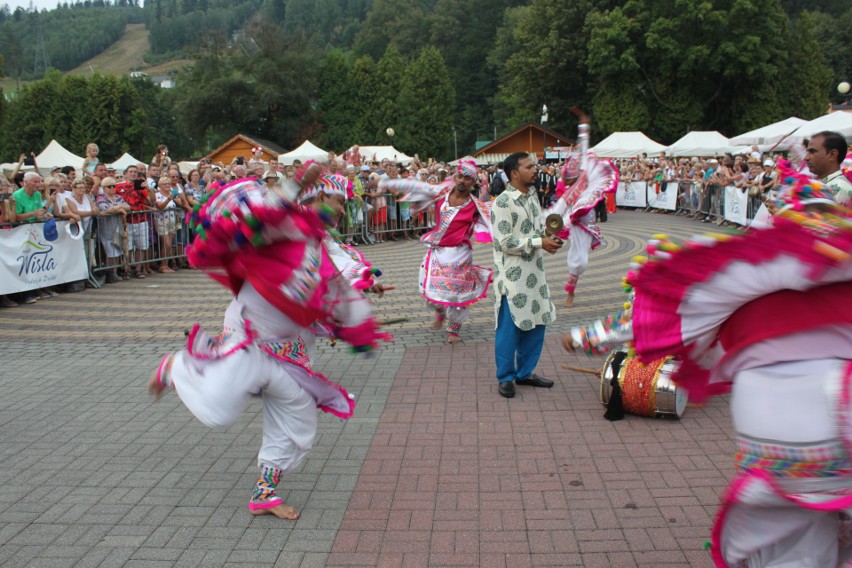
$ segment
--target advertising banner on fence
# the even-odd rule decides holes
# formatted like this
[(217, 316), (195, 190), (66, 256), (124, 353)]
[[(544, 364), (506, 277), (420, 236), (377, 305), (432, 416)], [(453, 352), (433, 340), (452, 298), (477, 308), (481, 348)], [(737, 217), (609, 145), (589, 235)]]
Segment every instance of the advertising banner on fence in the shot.
[(0, 230), (0, 295), (27, 291), (84, 279), (88, 277), (83, 239), (74, 239), (65, 231), (66, 221), (57, 221), (58, 239), (49, 242), (44, 236), (43, 223), (26, 224), (7, 230)]
[(643, 207), (647, 206), (646, 188), (646, 182), (619, 182), (616, 193), (616, 203), (618, 206), (637, 207)]
[(747, 216), (748, 196), (746, 192), (734, 186), (725, 186), (724, 201), (725, 206), (724, 215), (725, 220), (745, 226), (748, 222)]
[(677, 209), (678, 182), (668, 182), (662, 186), (660, 193), (656, 194), (653, 189), (649, 188), (648, 193), (649, 206), (653, 208), (673, 211)]

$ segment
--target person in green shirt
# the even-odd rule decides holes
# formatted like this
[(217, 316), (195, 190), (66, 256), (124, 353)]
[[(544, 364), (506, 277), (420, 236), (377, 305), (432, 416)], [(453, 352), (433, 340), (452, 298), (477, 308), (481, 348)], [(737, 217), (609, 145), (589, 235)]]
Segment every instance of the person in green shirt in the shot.
[(43, 185), (43, 178), (38, 174), (34, 172), (29, 172), (24, 175), (23, 187), (12, 193), (16, 203), (16, 207), (10, 219), (11, 222), (22, 222), (43, 221), (50, 218), (51, 216), (44, 207), (40, 190)]

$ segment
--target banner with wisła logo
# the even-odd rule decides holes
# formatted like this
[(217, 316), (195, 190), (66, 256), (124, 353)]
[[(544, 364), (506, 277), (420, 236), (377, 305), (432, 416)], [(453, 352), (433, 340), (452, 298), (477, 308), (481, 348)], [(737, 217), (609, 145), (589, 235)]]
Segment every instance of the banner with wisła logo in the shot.
[(724, 219), (731, 222), (744, 226), (748, 224), (747, 212), (748, 204), (748, 197), (747, 192), (735, 186), (728, 186), (724, 188), (725, 193), (724, 198), (725, 209), (724, 214)]
[(677, 209), (678, 187), (678, 182), (668, 182), (663, 184), (659, 193), (656, 193), (655, 189), (650, 186), (647, 192), (648, 194), (648, 205), (653, 208), (673, 211)]
[(619, 182), (616, 193), (616, 203), (618, 206), (637, 207), (643, 207), (647, 206), (646, 184), (644, 181), (635, 182), (631, 181), (629, 182)]
[(8, 230), (0, 230), (0, 295), (27, 291), (84, 279), (88, 277), (83, 239), (74, 239), (66, 233), (64, 225), (68, 221), (57, 221), (58, 237), (51, 242), (44, 237), (44, 223), (24, 224)]

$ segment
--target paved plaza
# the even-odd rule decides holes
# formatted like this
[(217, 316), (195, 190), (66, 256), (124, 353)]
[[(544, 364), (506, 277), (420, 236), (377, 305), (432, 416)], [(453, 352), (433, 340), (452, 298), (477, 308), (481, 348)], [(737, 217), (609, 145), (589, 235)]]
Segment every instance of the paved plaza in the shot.
[[(629, 567), (634, 566), (712, 566), (705, 544), (720, 496), (733, 469), (731, 428), (726, 397), (687, 410), (682, 421), (629, 416), (618, 422), (605, 421), (599, 398), (599, 377), (562, 369), (562, 364), (598, 370), (603, 359), (567, 354), (559, 344), (559, 331), (617, 309), (625, 298), (620, 281), (631, 257), (641, 252), (646, 238), (661, 231), (682, 238), (707, 227), (673, 215), (618, 211), (603, 228), (606, 246), (592, 253), (590, 270), (581, 280), (574, 309), (564, 308), (565, 252), (547, 258), (548, 280), (559, 308), (557, 322), (549, 328), (538, 374), (556, 380), (553, 390), (519, 387), (516, 399), (498, 397), (493, 354), (494, 314), (492, 297), (474, 307), (460, 345), (446, 346), (445, 333), (430, 330), (431, 316), (415, 287), (424, 247), (411, 240), (362, 248), (367, 258), (384, 271), (383, 282), (397, 288), (375, 303), (379, 319), (407, 319), (388, 327), (396, 341), (371, 357), (355, 357), (342, 345), (321, 344), (316, 368), (357, 395), (356, 414), (348, 423), (322, 414), (315, 446), (298, 473), (284, 475), (280, 488), (286, 502), (303, 511), (298, 522), (249, 515), (246, 505), (257, 474), (256, 456), (261, 440), (261, 404), (253, 401), (238, 424), (223, 432), (201, 426), (171, 392), (155, 404), (145, 391), (145, 380), (164, 352), (182, 347), (184, 332), (196, 321), (218, 332), (230, 294), (196, 270), (125, 282), (0, 311), (0, 389), (0, 565), (11, 567), (172, 567), (471, 566), (504, 567), (545, 566)], [(476, 246), (477, 263), (492, 266), (490, 245)]]

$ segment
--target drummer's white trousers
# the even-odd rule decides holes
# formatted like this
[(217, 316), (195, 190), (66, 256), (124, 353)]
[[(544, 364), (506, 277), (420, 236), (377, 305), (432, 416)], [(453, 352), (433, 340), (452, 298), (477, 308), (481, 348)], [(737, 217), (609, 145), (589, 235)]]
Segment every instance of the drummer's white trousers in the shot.
[[(841, 432), (837, 409), (843, 372), (848, 362), (834, 359), (775, 364), (739, 372), (735, 378), (731, 399), (731, 412), (738, 439), (794, 451), (819, 453), (829, 459), (836, 458), (841, 462), (847, 457), (840, 441)], [(815, 511), (802, 508), (772, 491), (769, 486), (757, 483), (732, 505), (724, 519), (721, 542), (723, 555), (730, 566), (754, 568), (835, 568), (848, 554), (838, 543), (844, 511)], [(830, 498), (834, 494), (852, 489), (852, 477), (797, 478), (793, 476), (775, 478), (786, 493), (817, 501)], [(835, 456), (829, 454), (831, 447), (837, 448)]]

